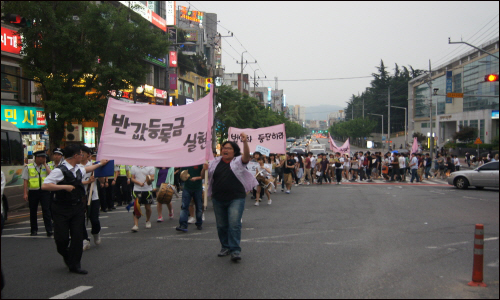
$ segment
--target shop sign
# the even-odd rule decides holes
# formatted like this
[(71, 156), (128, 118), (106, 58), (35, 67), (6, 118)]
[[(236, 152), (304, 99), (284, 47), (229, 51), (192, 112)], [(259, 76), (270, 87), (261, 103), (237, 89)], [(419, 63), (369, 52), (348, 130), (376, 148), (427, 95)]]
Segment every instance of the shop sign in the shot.
[(146, 58), (144, 59), (154, 64), (158, 65), (162, 67), (166, 67), (165, 58), (158, 58), (154, 57), (149, 54), (143, 58)]
[(172, 90), (177, 90), (177, 74), (169, 74), (169, 89)]
[(196, 30), (190, 30), (186, 29), (184, 30), (186, 34), (185, 35), (185, 40), (191, 42), (197, 42), (198, 40), (198, 31)]
[(177, 52), (175, 51), (170, 51), (169, 54), (169, 67), (173, 67), (176, 68), (177, 66)]
[(176, 24), (176, 11), (175, 6), (176, 8), (176, 1), (166, 1), (166, 25), (169, 26), (175, 26)]
[(202, 22), (204, 13), (199, 11), (194, 11), (188, 10), (188, 8), (184, 6), (181, 6), (180, 13), (180, 18), (195, 22), (200, 23)]
[(15, 54), (20, 54), (22, 45), (20, 36), (19, 35), (17, 31), (12, 30), (2, 27), (1, 28), (1, 51), (3, 51)]
[(5, 105), (1, 105), (2, 113), (1, 120), (9, 122), (15, 125), (20, 129), (37, 129), (42, 128), (46, 126), (46, 121), (45, 117), (44, 108), (38, 107), (12, 106)]
[(155, 97), (165, 99), (167, 98), (167, 91), (166, 91), (159, 89), (154, 89), (154, 91)]
[(128, 7), (156, 26), (162, 30), (166, 32), (166, 20), (165, 20), (155, 13), (140, 1), (118, 1), (122, 4), (127, 7)]
[[(446, 93), (452, 93), (452, 71), (447, 71), (446, 74)], [(453, 103), (453, 98), (448, 96), (446, 98), (446, 103)]]
[(147, 94), (149, 96), (153, 97), (155, 95), (154, 91), (154, 87), (146, 84), (145, 86), (144, 84), (144, 90), (145, 94)]
[(494, 119), (499, 119), (499, 110), (492, 110), (492, 114), (491, 118)]
[(85, 146), (92, 148), (93, 148), (96, 146), (95, 141), (95, 128), (93, 127), (84, 127), (84, 142)]

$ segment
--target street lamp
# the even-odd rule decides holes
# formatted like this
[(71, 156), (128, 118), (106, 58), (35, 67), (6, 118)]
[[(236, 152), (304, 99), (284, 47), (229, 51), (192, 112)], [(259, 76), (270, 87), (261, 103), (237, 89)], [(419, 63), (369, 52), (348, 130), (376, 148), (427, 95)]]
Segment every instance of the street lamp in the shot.
[(382, 143), (382, 150), (384, 150), (383, 135), (384, 137), (384, 116), (381, 114), (377, 114), (369, 113), (367, 114), (372, 115), (381, 116), (382, 118), (382, 127), (381, 125), (382, 129), (381, 137)]
[(395, 108), (404, 109), (405, 111), (405, 148), (406, 148), (408, 143), (407, 142), (407, 108), (403, 107), (395, 106), (391, 106), (391, 108)]

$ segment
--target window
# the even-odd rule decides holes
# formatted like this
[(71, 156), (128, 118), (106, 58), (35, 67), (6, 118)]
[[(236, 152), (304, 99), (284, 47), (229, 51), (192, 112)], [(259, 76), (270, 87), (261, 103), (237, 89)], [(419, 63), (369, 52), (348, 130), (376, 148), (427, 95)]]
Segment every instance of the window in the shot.
[(486, 164), (479, 168), (479, 170), (484, 171), (498, 171), (499, 169), (499, 162), (493, 162)]
[(480, 119), (479, 135), (481, 140), (484, 141), (485, 139), (485, 121), (483, 118), (481, 121)]
[(2, 78), (1, 89), (1, 96), (2, 100), (20, 100), (19, 92), (21, 88), (20, 78), (15, 76), (20, 76), (20, 68), (12, 66), (1, 64), (1, 74)]
[(453, 76), (453, 88), (454, 86), (453, 92), (457, 93), (461, 93), (462, 91), (462, 85), (461, 81), (462, 75), (461, 73)]
[(231, 85), (233, 86), (237, 86), (238, 84), (238, 82), (236, 81), (231, 81)]
[(428, 123), (422, 123), (421, 126), (421, 128), (428, 128)]
[(11, 165), (23, 165), (24, 163), (23, 159), (24, 153), (23, 146), (21, 138), (21, 133), (19, 132), (1, 131), (1, 162), (2, 166)]

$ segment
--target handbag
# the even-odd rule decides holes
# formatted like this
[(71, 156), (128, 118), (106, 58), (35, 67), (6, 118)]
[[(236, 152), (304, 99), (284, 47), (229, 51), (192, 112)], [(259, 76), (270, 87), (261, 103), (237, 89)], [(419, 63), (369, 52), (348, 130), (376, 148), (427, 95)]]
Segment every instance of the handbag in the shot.
[(317, 177), (320, 177), (321, 176), (321, 172), (319, 171), (317, 171), (316, 174)]

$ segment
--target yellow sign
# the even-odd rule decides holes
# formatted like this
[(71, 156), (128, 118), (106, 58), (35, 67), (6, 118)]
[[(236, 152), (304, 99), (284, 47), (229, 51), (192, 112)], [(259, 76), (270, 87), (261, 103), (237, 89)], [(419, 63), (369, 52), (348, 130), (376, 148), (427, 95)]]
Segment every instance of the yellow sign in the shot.
[(475, 140), (474, 144), (479, 145), (479, 144), (483, 144), (483, 143), (479, 137)]
[(447, 93), (447, 97), (452, 98), (463, 98), (463, 95), (465, 94), (461, 93)]

